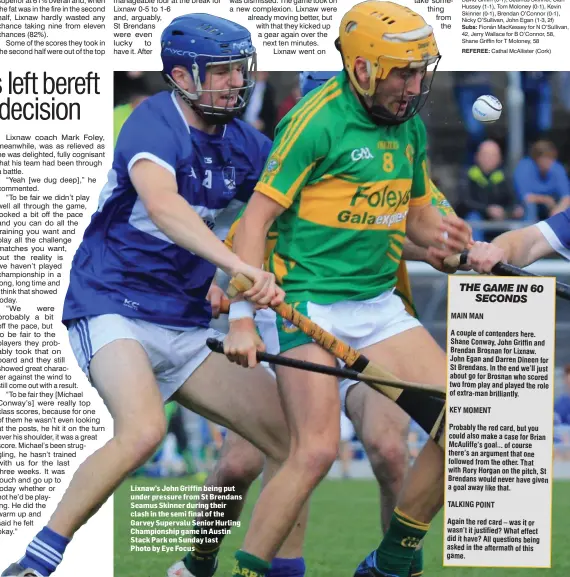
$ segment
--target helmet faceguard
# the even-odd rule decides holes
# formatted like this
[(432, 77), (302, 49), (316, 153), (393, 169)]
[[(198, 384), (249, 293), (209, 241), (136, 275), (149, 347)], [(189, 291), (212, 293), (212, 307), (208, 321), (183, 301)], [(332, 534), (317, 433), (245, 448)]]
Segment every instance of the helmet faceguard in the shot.
[[(363, 106), (373, 121), (379, 124), (401, 124), (416, 115), (427, 101), (434, 75), (441, 57), (437, 48), (432, 27), (426, 24), (423, 18), (408, 8), (389, 2), (372, 0), (356, 5), (343, 17), (340, 27), (340, 35), (336, 42), (337, 49), (341, 52), (343, 63), (352, 84)], [(422, 74), (419, 93), (411, 98), (407, 93), (407, 83), (402, 88), (402, 100), (408, 102), (404, 111), (394, 113), (378, 101), (381, 96), (381, 86), (379, 82), (387, 79), (391, 72), (397, 70), (404, 74)], [(355, 75), (355, 63), (358, 58), (365, 60), (369, 79), (368, 86), (362, 87)]]
[[(255, 85), (256, 59), (256, 52), (251, 42), (251, 35), (245, 28), (222, 18), (204, 14), (194, 14), (176, 18), (164, 31), (161, 38), (163, 69), (163, 76), (181, 98), (210, 125), (225, 124), (242, 113), (246, 108)], [(221, 88), (214, 88), (213, 72), (232, 76), (236, 67), (240, 69), (243, 80), (242, 86), (225, 86)], [(194, 86), (194, 91), (184, 89), (175, 82), (172, 76), (172, 70), (176, 67), (182, 67), (187, 70)]]

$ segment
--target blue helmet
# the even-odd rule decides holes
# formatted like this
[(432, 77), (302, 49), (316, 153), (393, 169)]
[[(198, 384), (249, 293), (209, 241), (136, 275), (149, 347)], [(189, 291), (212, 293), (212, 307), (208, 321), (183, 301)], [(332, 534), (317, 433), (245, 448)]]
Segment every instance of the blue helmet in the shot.
[(303, 97), (309, 92), (323, 84), (331, 78), (339, 74), (341, 72), (324, 72), (300, 72), (299, 78), (301, 93)]
[[(228, 20), (208, 14), (188, 14), (174, 19), (163, 32), (161, 36), (161, 55), (163, 66), (163, 74), (167, 81), (182, 98), (189, 105), (207, 121), (212, 124), (223, 124), (242, 113), (247, 105), (255, 83), (254, 76), (256, 68), (256, 53), (249, 31), (242, 26)], [(244, 81), (243, 86), (239, 88), (213, 90), (206, 85), (206, 74), (209, 66), (227, 65), (229, 73), (236, 62), (241, 64)], [(193, 93), (183, 89), (175, 83), (172, 77), (172, 70), (177, 66), (184, 67), (190, 74), (195, 86)], [(226, 106), (214, 105), (221, 95), (228, 96)], [(207, 96), (199, 102), (201, 95)], [(233, 96), (235, 103), (230, 105)]]

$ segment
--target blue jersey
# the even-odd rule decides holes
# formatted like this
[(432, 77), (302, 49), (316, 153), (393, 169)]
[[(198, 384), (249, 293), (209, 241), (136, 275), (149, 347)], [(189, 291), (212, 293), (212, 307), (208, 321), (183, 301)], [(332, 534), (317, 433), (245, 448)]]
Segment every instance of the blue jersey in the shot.
[(211, 316), (211, 309), (206, 296), (216, 270), (215, 265), (176, 245), (152, 222), (130, 179), (129, 171), (138, 159), (148, 159), (167, 169), (176, 177), (179, 192), (213, 231), (218, 225), (228, 228), (232, 218), (228, 213), (234, 213), (250, 198), (271, 148), (271, 141), (246, 123), (235, 119), (223, 127), (217, 135), (209, 135), (189, 127), (173, 93), (162, 92), (146, 100), (137, 107), (126, 121), (117, 140), (112, 168), (100, 196), (98, 208), (91, 220), (73, 260), (63, 314), (64, 324), (81, 317), (115, 313), (164, 325), (180, 327), (208, 326)]
[(540, 230), (553, 249), (566, 259), (570, 260), (570, 207), (565, 210), (537, 224)]

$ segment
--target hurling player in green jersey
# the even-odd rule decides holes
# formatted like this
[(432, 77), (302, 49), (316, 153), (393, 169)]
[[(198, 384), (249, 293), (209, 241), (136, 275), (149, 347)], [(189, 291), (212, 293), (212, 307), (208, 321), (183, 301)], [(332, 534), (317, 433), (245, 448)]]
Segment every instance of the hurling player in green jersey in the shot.
[[(279, 124), (265, 169), (237, 229), (234, 241), (235, 253), (257, 267), (263, 264), (267, 232), (275, 222), (278, 240), (270, 256), (270, 266), (285, 294), (285, 300), (323, 327), (402, 379), (446, 387), (446, 355), (416, 318), (410, 315), (394, 292), (405, 237), (440, 258), (465, 250), (471, 238), (469, 226), (454, 215), (443, 216), (432, 203), (426, 164), (426, 132), (418, 113), (429, 92), (428, 67), (437, 65), (439, 55), (432, 29), (419, 14), (397, 4), (372, 0), (356, 5), (342, 18), (337, 46), (342, 56), (344, 71), (301, 100)], [(346, 381), (337, 386), (334, 377), (277, 367), (277, 378), (291, 437), (289, 458), (260, 494), (242, 550), (237, 552), (233, 575), (263, 576), (307, 499), (336, 459), (339, 440), (338, 409), (342, 406), (364, 432), (375, 417), (371, 388)], [(439, 445), (429, 440), (410, 471), (382, 545), (357, 569), (357, 575), (408, 575), (414, 549), (419, 545), (443, 500), (444, 455)], [(289, 323), (278, 318), (273, 328), (260, 331), (266, 345), (277, 342), (276, 352), (302, 360), (334, 366), (335, 359)], [(244, 308), (242, 319), (234, 315), (224, 344), (227, 357), (245, 366), (256, 365), (255, 352), (264, 346)]]

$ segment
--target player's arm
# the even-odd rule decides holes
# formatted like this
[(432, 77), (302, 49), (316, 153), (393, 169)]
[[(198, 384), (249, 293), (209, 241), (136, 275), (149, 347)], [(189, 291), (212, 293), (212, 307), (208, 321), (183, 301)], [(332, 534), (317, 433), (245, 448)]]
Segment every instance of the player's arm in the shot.
[(402, 259), (408, 261), (422, 261), (426, 262), (427, 254), (427, 248), (419, 246), (414, 243), (406, 236), (404, 243), (402, 254)]
[[(254, 267), (261, 267), (264, 261), (265, 247), (267, 234), (274, 221), (286, 208), (268, 197), (255, 191), (236, 226), (232, 241), (233, 249), (239, 257)], [(257, 364), (256, 351), (265, 351), (265, 347), (257, 333), (254, 318), (247, 315), (246, 311), (239, 312), (234, 317), (232, 309), (237, 305), (231, 305), (229, 319), (229, 332), (224, 341), (224, 351), (228, 358), (244, 367), (253, 367)], [(283, 299), (284, 294), (281, 290), (278, 298), (274, 298), (271, 304), (279, 304)], [(248, 298), (250, 290), (242, 294)], [(237, 295), (236, 301), (240, 300), (241, 296)], [(258, 300), (258, 304), (270, 304), (262, 302)], [(255, 302), (255, 295), (251, 300)]]
[(206, 225), (186, 200), (179, 194), (176, 179), (171, 171), (148, 159), (142, 159), (135, 162), (130, 171), (131, 181), (143, 203), (149, 217), (160, 230), (177, 245), (202, 257), (211, 262), (231, 276), (242, 273), (256, 283), (249, 293), (266, 296), (270, 299), (274, 297), (276, 290), (274, 275), (247, 265), (226, 247)]
[(467, 262), (477, 273), (490, 274), (493, 267), (499, 262), (504, 262), (520, 267), (525, 267), (539, 259), (550, 255), (555, 252), (551, 245), (537, 226), (531, 226), (506, 232), (494, 239), (492, 243), (477, 242), (470, 251)]
[(285, 207), (269, 197), (259, 192), (254, 192), (237, 225), (233, 241), (233, 247), (236, 254), (250, 265), (261, 267), (264, 261), (267, 235), (276, 218), (285, 211)]
[(477, 272), (489, 273), (497, 262), (506, 262), (522, 268), (542, 258), (558, 253), (570, 261), (570, 208), (566, 210), (534, 225), (505, 233), (496, 238), (491, 244), (479, 243), (470, 251), (468, 262)]
[(205, 224), (189, 203), (179, 194), (176, 178), (176, 168), (180, 160), (175, 137), (171, 129), (165, 124), (143, 104), (135, 109), (124, 124), (115, 147), (115, 161), (127, 171), (131, 182), (142, 202), (149, 218), (168, 238), (181, 247), (198, 255), (216, 265), (230, 275), (242, 273), (253, 281), (257, 291), (265, 295), (274, 295), (277, 288), (273, 275), (245, 264), (223, 244)]
[(176, 180), (173, 174), (165, 168), (147, 159), (143, 159), (136, 162), (130, 172), (131, 181), (144, 205), (149, 217), (163, 233), (179, 246), (200, 256), (216, 265), (228, 274), (235, 275), (240, 265), (239, 258), (226, 247), (208, 227), (185, 199), (179, 194)]
[[(406, 236), (404, 243), (402, 254), (402, 259), (410, 261), (421, 261), (429, 263), (437, 269), (442, 270), (443, 262), (434, 263), (429, 250), (414, 243)], [(455, 215), (455, 211), (449, 203), (446, 198), (430, 178), (429, 185), (429, 191), (431, 204), (436, 207), (442, 216), (450, 214)]]
[(441, 257), (462, 252), (469, 244), (471, 237), (471, 229), (466, 222), (454, 215), (442, 216), (436, 207), (429, 204), (422, 206), (411, 206), (408, 214), (407, 227), (407, 234), (412, 242), (420, 247), (433, 249), (441, 252)]
[(555, 251), (537, 226), (532, 226), (506, 232), (495, 239), (492, 244), (504, 253), (505, 261), (518, 267), (525, 267), (539, 259), (552, 255)]
[[(264, 262), (265, 248), (268, 231), (275, 220), (286, 208), (260, 192), (254, 192), (235, 228), (232, 240), (233, 249), (239, 257), (249, 264), (255, 267), (261, 267)], [(256, 351), (264, 351), (265, 347), (257, 333), (254, 319), (242, 313), (234, 319), (230, 308), (230, 326), (228, 335), (224, 341), (224, 350), (229, 359), (245, 367), (253, 367), (257, 364)], [(280, 289), (278, 297), (273, 299), (271, 304), (278, 304), (283, 300), (284, 294)], [(248, 298), (250, 290), (242, 294)], [(262, 301), (258, 300), (258, 304), (270, 304)], [(242, 297), (238, 294), (237, 301)], [(255, 302), (255, 297), (250, 299)]]
[[(402, 253), (402, 259), (409, 261), (420, 261), (428, 263), (435, 269), (442, 272), (451, 273), (456, 271), (445, 266), (442, 251), (433, 247), (427, 248), (419, 246), (414, 243), (406, 236)], [(430, 180), (430, 189), (431, 203), (439, 211), (442, 216), (452, 215), (456, 215), (455, 211), (441, 191), (437, 187), (434, 182)]]
[[(272, 150), (263, 172), (237, 226), (233, 240), (233, 249), (241, 259), (253, 266), (261, 266), (264, 260), (268, 232), (277, 217), (290, 207), (297, 195), (309, 180), (318, 158), (326, 153), (319, 154), (322, 146), (328, 152), (330, 143), (325, 134), (320, 139), (315, 137), (315, 129), (295, 130), (295, 124), (303, 109), (301, 107), (296, 115), (294, 114), (278, 125)], [(230, 324), (230, 331), (224, 342), (224, 350), (229, 359), (244, 366), (256, 366), (256, 350), (263, 350), (263, 345), (256, 333), (253, 318), (240, 318)]]
[(424, 123), (418, 118), (414, 124), (415, 136), (414, 148), (417, 152), (413, 160), (413, 173), (409, 209), (406, 226), (406, 234), (414, 244), (424, 248), (430, 248), (441, 251), (441, 258), (464, 250), (471, 239), (471, 231), (468, 224), (454, 215), (443, 216), (438, 208), (431, 203), (432, 188), (427, 169), (426, 145), (426, 133)]

